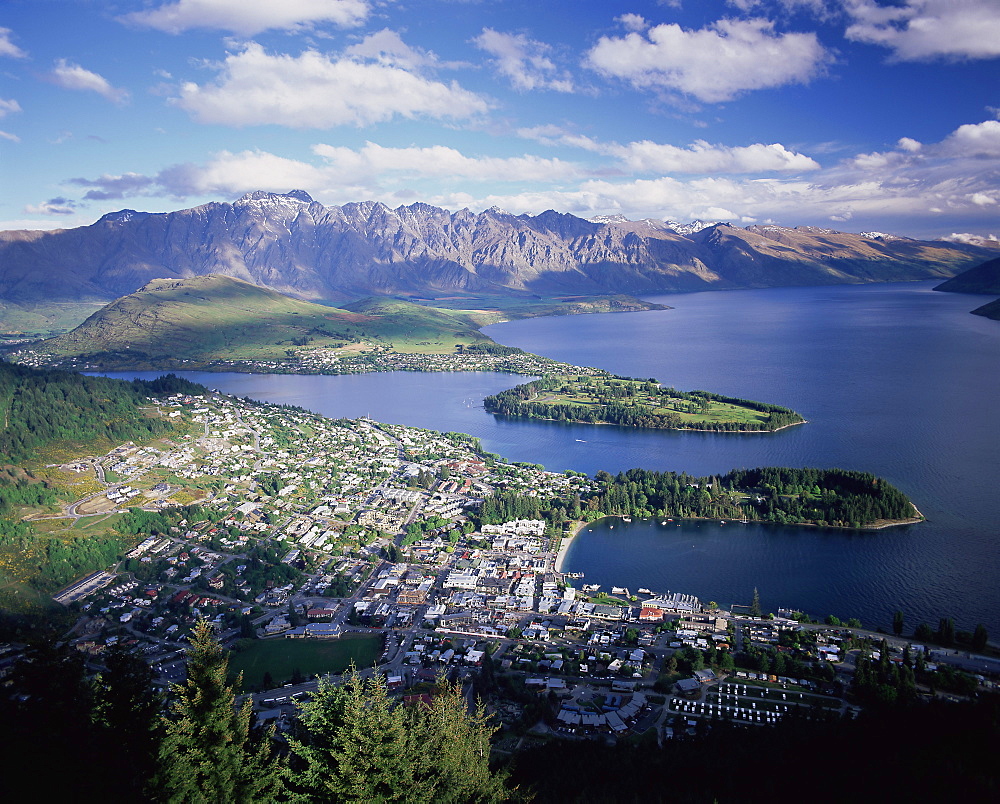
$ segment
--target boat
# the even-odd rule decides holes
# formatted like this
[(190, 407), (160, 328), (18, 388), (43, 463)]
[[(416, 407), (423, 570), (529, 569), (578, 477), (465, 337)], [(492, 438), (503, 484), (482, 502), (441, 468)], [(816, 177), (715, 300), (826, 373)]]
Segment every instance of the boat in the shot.
[(623, 521), (627, 523), (631, 523), (632, 521), (631, 517), (625, 516), (621, 518), (623, 519)]

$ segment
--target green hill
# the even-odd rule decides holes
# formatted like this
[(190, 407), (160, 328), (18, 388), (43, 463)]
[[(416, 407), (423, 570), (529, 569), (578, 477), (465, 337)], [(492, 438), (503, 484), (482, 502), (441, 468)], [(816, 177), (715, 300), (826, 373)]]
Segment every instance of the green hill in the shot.
[(105, 368), (202, 368), (216, 361), (270, 361), (284, 360), (303, 347), (322, 347), (354, 353), (378, 346), (405, 352), (453, 353), (458, 344), (489, 342), (467, 315), (429, 308), (402, 301), (370, 299), (353, 305), (353, 310), (334, 308), (294, 299), (269, 289), (218, 274), (179, 280), (155, 279), (137, 292), (114, 301), (89, 317), (75, 330), (31, 347), (42, 362)]

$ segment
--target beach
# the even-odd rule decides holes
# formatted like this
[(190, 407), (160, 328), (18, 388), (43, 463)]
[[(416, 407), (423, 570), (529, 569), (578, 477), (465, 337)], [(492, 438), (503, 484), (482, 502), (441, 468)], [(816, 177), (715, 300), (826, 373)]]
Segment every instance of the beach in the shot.
[(584, 521), (573, 522), (570, 532), (563, 536), (560, 543), (560, 548), (554, 563), (554, 568), (556, 572), (562, 572), (562, 566), (569, 547), (575, 537), (588, 523)]

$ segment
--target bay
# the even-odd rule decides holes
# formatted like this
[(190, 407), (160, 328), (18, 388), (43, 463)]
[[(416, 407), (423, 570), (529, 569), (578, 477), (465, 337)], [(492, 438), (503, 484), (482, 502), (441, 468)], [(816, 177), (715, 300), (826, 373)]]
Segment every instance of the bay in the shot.
[(773, 434), (723, 434), (632, 430), (607, 426), (504, 421), (483, 411), (481, 398), (524, 379), (492, 373), (426, 374), (403, 372), (332, 377), (186, 373), (189, 378), (237, 395), (302, 406), (332, 417), (368, 415), (377, 420), (475, 434), (487, 449), (510, 460), (540, 463), (555, 471), (615, 472), (634, 467), (713, 475), (733, 468), (769, 465), (841, 467), (881, 474), (909, 494), (929, 521), (874, 533), (691, 522), (664, 528), (655, 523), (599, 523), (573, 540), (563, 569), (584, 572), (588, 582), (691, 593), (724, 604), (748, 602), (756, 586), (766, 609), (801, 608), (815, 615), (857, 616), (868, 625), (887, 627), (896, 608), (905, 612), (908, 628), (951, 615), (961, 629), (983, 622), (994, 636), (1000, 635), (1000, 552), (997, 548), (1000, 477), (1000, 323), (967, 314), (982, 298), (932, 292), (931, 283), (730, 291), (651, 297), (674, 310), (535, 319), (491, 326), (484, 330), (499, 342), (555, 358), (631, 376), (652, 377), (683, 390), (699, 388), (788, 406), (803, 414), (809, 423)]

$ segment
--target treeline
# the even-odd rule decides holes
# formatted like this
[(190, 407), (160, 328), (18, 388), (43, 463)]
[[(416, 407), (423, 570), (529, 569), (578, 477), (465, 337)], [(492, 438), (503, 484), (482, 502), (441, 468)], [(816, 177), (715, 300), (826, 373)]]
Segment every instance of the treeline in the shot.
[(456, 344), (456, 352), (459, 354), (476, 354), (496, 356), (507, 356), (521, 354), (527, 354), (524, 350), (517, 347), (513, 347), (491, 342), (481, 342), (470, 344)]
[(633, 469), (614, 476), (600, 471), (596, 477), (602, 488), (585, 500), (585, 508), (593, 514), (651, 517), (688, 517), (760, 521), (784, 524), (805, 523), (828, 526), (863, 527), (880, 520), (897, 520), (914, 517), (914, 509), (907, 496), (885, 481), (867, 473), (835, 469), (814, 469), (762, 468), (750, 470), (735, 470), (723, 476), (695, 477), (680, 473)]
[[(585, 390), (601, 401), (589, 404), (542, 402), (533, 400), (540, 391), (571, 391), (564, 377), (546, 377), (485, 397), (484, 410), (498, 416), (598, 424), (603, 423), (635, 428), (658, 429), (688, 429), (722, 432), (772, 431), (804, 421), (801, 416), (788, 408), (756, 401), (724, 396), (703, 391), (680, 392), (673, 388), (661, 389), (655, 380), (637, 380), (622, 377), (594, 378), (599, 385), (587, 386)], [(657, 412), (653, 407), (633, 399), (640, 393), (663, 397), (664, 404), (677, 400), (689, 403), (697, 409), (690, 412), (705, 412), (712, 401), (735, 405), (766, 414), (767, 422), (714, 422), (683, 419), (678, 411)], [(578, 378), (578, 383), (587, 378)]]
[(202, 388), (179, 378), (129, 382), (54, 370), (40, 370), (18, 365), (0, 362), (0, 409), (5, 425), (0, 435), (0, 460), (16, 462), (31, 458), (39, 449), (60, 441), (84, 443), (103, 440), (110, 442), (147, 438), (171, 430), (171, 424), (163, 419), (146, 417), (140, 409), (151, 395), (173, 392), (164, 389)]
[[(389, 696), (384, 676), (363, 679), (353, 673), (340, 688), (321, 680), (310, 702), (302, 706), (293, 731), (286, 739), (274, 740), (274, 730), (257, 727), (250, 698), (237, 704), (234, 684), (228, 680), (228, 652), (218, 643), (208, 622), (196, 624), (188, 653), (187, 680), (164, 696), (155, 689), (151, 670), (139, 656), (114, 647), (103, 655), (104, 669), (90, 681), (81, 654), (70, 646), (33, 648), (10, 672), (0, 699), (0, 718), (19, 727), (2, 730), (0, 749), (11, 779), (40, 780), (49, 798), (79, 800), (82, 784), (107, 801), (256, 803), (283, 801), (355, 804), (402, 802), (503, 802), (514, 797), (503, 773), (490, 769), (490, 739), (496, 730), (481, 704), (471, 712), (461, 686), (440, 682), (410, 706)], [(53, 758), (58, 758), (58, 773), (53, 773)]]

